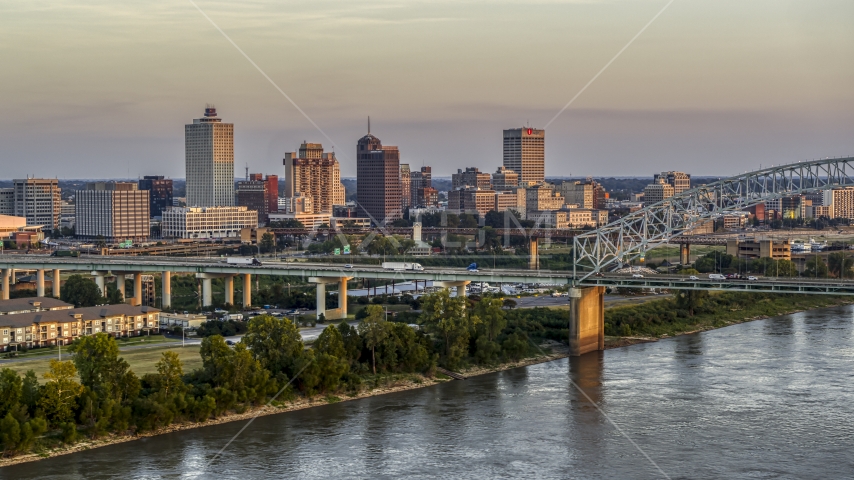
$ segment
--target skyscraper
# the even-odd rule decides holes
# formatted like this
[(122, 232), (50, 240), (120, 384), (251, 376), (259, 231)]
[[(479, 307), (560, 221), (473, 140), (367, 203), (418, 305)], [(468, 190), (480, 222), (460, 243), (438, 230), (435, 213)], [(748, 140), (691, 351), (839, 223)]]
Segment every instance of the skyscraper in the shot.
[(186, 196), (188, 205), (201, 207), (216, 206), (233, 206), (235, 202), (234, 177), (233, 124), (223, 123), (217, 116), (216, 108), (208, 105), (203, 118), (193, 120), (192, 124), (185, 125), (185, 157), (186, 179)]
[(58, 179), (47, 179), (28, 178), (13, 180), (14, 196), (14, 216), (25, 217), (27, 225), (42, 225), (49, 230), (58, 229), (61, 207), (61, 190), (58, 185)]
[(503, 166), (519, 174), (519, 185), (523, 187), (545, 181), (544, 170), (544, 130), (523, 127), (521, 128), (503, 130)]
[(157, 217), (161, 216), (163, 210), (173, 205), (173, 179), (166, 179), (162, 176), (144, 176), (143, 179), (138, 180), (138, 190), (149, 190), (150, 208), (150, 216)]
[(426, 198), (425, 189), (432, 189), (432, 174), (430, 166), (422, 166), (420, 170), (421, 171), (411, 172), (410, 179), (410, 206), (413, 207), (423, 206), (427, 203)]
[(333, 152), (324, 153), (322, 144), (302, 142), (298, 152), (286, 153), (283, 162), (285, 169), (285, 188), (283, 196), (288, 199), (301, 196), (311, 198), (312, 213), (332, 213), (334, 205), (345, 205), (345, 190), (340, 178), (340, 165)]
[(411, 177), (410, 168), (409, 164), (400, 164), (400, 173), (401, 195), (401, 205), (404, 209), (410, 206), (411, 194), (410, 195), (411, 185)]
[(94, 182), (86, 184), (86, 189), (75, 191), (76, 236), (91, 239), (102, 237), (108, 241), (131, 240), (146, 240), (150, 234), (150, 190), (138, 190), (138, 184), (130, 182)]
[(357, 204), (360, 216), (371, 218), (372, 223), (387, 224), (402, 217), (401, 204), (400, 160), (399, 149), (395, 146), (383, 146), (378, 138), (369, 133), (357, 141)]

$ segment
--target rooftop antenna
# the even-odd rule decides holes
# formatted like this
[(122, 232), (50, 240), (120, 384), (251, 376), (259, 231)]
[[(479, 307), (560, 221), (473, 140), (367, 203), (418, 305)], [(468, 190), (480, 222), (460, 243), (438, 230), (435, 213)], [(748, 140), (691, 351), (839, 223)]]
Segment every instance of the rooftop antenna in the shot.
[(248, 181), (249, 179), (249, 174), (248, 163), (247, 161), (245, 168), (245, 180)]
[(370, 116), (368, 116), (367, 123), (367, 133), (370, 134)]

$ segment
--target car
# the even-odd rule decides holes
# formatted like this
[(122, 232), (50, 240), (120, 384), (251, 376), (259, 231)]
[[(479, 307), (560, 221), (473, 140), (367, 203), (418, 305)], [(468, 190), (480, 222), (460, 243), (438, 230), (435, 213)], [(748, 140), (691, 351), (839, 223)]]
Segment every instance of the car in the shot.
[(233, 346), (235, 343), (231, 340), (226, 340), (226, 344), (230, 346)]
[(748, 276), (747, 279), (749, 281), (754, 281), (758, 280), (758, 277), (754, 276)]
[(563, 295), (559, 292), (554, 292), (550, 295), (553, 297), (560, 297)]
[(699, 280), (698, 276), (692, 275), (687, 279), (693, 281)]
[(344, 268), (349, 269), (353, 268), (353, 265), (351, 264), (346, 264), (345, 263)]
[(632, 276), (632, 278), (644, 278), (644, 275), (639, 273), (634, 273)]

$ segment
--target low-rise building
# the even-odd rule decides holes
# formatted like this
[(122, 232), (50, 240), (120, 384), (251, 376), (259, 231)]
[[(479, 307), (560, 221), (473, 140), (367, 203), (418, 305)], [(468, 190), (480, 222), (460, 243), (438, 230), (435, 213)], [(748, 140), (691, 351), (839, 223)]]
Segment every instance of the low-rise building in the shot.
[(559, 210), (564, 206), (565, 200), (561, 194), (554, 191), (554, 190), (549, 184), (539, 184), (527, 188), (526, 193), (526, 210), (529, 212), (553, 210)]
[(726, 253), (742, 259), (771, 258), (777, 260), (791, 260), (791, 244), (787, 241), (774, 241), (771, 239), (754, 239), (753, 240), (731, 239), (727, 241)]
[(179, 326), (183, 328), (197, 328), (208, 320), (206, 315), (196, 314), (160, 313), (159, 320), (160, 328), (165, 330), (175, 326)]
[(7, 351), (22, 348), (33, 348), (69, 344), (79, 337), (103, 332), (116, 337), (140, 335), (147, 331), (159, 331), (159, 310), (151, 307), (118, 304), (90, 307), (42, 311), (0, 316), (0, 351)]
[(43, 311), (62, 310), (73, 309), (73, 305), (69, 304), (58, 299), (47, 297), (30, 297), (28, 298), (17, 298), (6, 300), (0, 300), (0, 315), (9, 315), (25, 313), (30, 313)]
[(568, 228), (567, 217), (567, 211), (538, 211), (530, 212), (527, 213), (527, 220), (532, 220), (537, 228), (547, 228), (564, 229)]
[(675, 195), (675, 190), (673, 186), (668, 183), (665, 178), (657, 178), (657, 182), (647, 185), (644, 189), (643, 196), (643, 200), (646, 205), (651, 205), (662, 201)]
[(228, 207), (173, 207), (163, 211), (161, 228), (162, 236), (166, 238), (200, 239), (221, 238), (234, 238), (239, 236), (241, 228), (254, 228), (258, 226), (258, 212), (242, 207), (226, 206)]

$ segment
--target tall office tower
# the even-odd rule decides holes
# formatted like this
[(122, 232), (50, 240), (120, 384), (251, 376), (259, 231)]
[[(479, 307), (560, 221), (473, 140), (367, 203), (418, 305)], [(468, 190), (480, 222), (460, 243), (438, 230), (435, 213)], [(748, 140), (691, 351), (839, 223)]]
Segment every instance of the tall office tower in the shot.
[(503, 131), (503, 166), (519, 174), (519, 186), (525, 186), (540, 183), (545, 180), (544, 171), (545, 158), (544, 153), (544, 130), (522, 127), (524, 128), (508, 129)]
[(668, 184), (674, 188), (674, 194), (677, 195), (691, 188), (690, 183), (691, 175), (683, 172), (673, 171), (669, 171), (654, 175), (653, 184), (659, 183), (659, 179), (663, 179)]
[(369, 133), (357, 141), (357, 204), (360, 216), (370, 218), (372, 222), (380, 225), (389, 224), (393, 221), (402, 217), (400, 181), (399, 150), (394, 146), (383, 146), (380, 140)]
[(643, 200), (645, 205), (651, 205), (662, 201), (675, 195), (675, 188), (663, 178), (660, 177), (655, 180), (655, 182), (646, 186), (644, 190)]
[[(265, 178), (263, 174), (258, 173), (254, 173), (250, 175), (249, 180), (260, 181), (264, 182), (265, 186), (264, 193), (267, 213), (275, 213), (278, 209), (279, 187), (277, 175), (267, 175)], [(260, 216), (260, 210), (259, 212), (259, 218)]]
[(495, 173), (492, 176), (492, 182), (494, 190), (502, 191), (515, 189), (519, 183), (519, 175), (515, 172), (503, 166), (499, 166)]
[(410, 179), (410, 206), (414, 207), (426, 205), (425, 189), (432, 189), (432, 176), (431, 167), (427, 166), (422, 166), (419, 172), (411, 172)]
[(192, 124), (185, 125), (185, 148), (186, 192), (187, 204), (191, 206), (233, 206), (235, 201), (234, 178), (233, 124), (222, 123), (214, 107), (208, 105), (203, 118), (193, 120)]
[(75, 232), (78, 237), (91, 239), (102, 237), (108, 241), (133, 240), (146, 240), (150, 234), (150, 205), (149, 190), (138, 190), (138, 184), (130, 182), (94, 182), (86, 184), (86, 189), (75, 191)]
[(490, 189), (492, 186), (490, 173), (480, 172), (478, 168), (474, 167), (467, 167), (465, 170), (459, 169), (457, 173), (452, 175), (452, 187), (454, 190), (466, 187), (472, 187), (484, 189)]
[(152, 217), (158, 217), (162, 215), (162, 211), (167, 208), (173, 206), (173, 179), (164, 179), (164, 176), (144, 176), (143, 179), (138, 180), (138, 190), (149, 190), (150, 208), (150, 213)]
[(298, 153), (294, 152), (286, 153), (283, 162), (285, 169), (285, 188), (283, 196), (289, 198), (300, 196), (311, 197), (312, 213), (332, 213), (333, 205), (343, 205), (345, 201), (345, 191), (341, 180), (339, 163), (335, 156), (334, 152), (324, 153), (322, 144), (302, 142)]
[(42, 225), (46, 229), (54, 230), (59, 228), (61, 207), (61, 190), (58, 185), (58, 179), (44, 179), (29, 178), (13, 180), (14, 196), (14, 215), (26, 218), (26, 225)]
[(401, 205), (403, 209), (410, 207), (411, 193), (410, 195), (411, 187), (411, 174), (409, 164), (400, 164), (400, 173), (401, 195)]
[(236, 199), (236, 205), (245, 207), (249, 210), (256, 211), (258, 214), (259, 225), (267, 222), (269, 213), (266, 192), (266, 183), (262, 180), (256, 180), (243, 180), (237, 182)]

